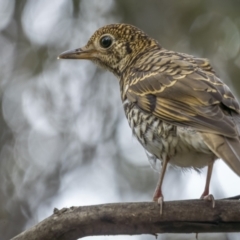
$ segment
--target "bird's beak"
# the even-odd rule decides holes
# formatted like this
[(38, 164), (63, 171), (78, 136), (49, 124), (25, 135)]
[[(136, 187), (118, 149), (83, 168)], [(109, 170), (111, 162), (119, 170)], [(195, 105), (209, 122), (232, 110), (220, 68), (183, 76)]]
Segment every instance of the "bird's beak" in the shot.
[(90, 59), (94, 58), (94, 56), (96, 52), (92, 49), (87, 49), (86, 47), (82, 47), (82, 48), (75, 49), (73, 50), (69, 50), (62, 53), (58, 56), (58, 59)]

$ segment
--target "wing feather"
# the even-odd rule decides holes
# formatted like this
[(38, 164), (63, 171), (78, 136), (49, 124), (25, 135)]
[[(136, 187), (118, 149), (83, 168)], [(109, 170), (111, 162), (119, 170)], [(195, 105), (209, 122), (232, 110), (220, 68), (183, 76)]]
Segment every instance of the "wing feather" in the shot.
[(159, 66), (158, 71), (145, 71), (137, 66), (132, 69), (132, 76), (134, 80), (129, 79), (130, 84), (126, 95), (129, 100), (135, 103), (138, 107), (147, 112), (150, 112), (161, 119), (169, 123), (179, 126), (189, 126), (199, 131), (218, 134), (232, 138), (239, 136), (237, 129), (237, 124), (233, 117), (240, 122), (239, 105), (236, 99), (229, 89), (214, 73), (211, 67), (208, 63), (204, 65), (203, 59), (195, 59), (185, 58), (177, 56), (170, 56), (166, 55), (164, 61), (159, 61), (159, 65), (164, 64), (164, 71), (160, 71), (163, 67)]

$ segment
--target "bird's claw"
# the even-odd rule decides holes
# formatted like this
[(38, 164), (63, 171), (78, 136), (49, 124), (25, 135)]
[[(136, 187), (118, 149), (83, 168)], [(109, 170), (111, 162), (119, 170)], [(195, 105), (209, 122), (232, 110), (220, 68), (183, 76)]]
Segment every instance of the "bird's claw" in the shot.
[(212, 203), (212, 208), (216, 207), (215, 206), (215, 200), (213, 195), (211, 194), (207, 194), (209, 195), (203, 196), (200, 198), (204, 200), (211, 201)]
[(158, 198), (157, 202), (160, 206), (160, 215), (162, 215), (163, 209), (163, 205), (164, 199), (163, 201), (163, 196), (162, 196)]

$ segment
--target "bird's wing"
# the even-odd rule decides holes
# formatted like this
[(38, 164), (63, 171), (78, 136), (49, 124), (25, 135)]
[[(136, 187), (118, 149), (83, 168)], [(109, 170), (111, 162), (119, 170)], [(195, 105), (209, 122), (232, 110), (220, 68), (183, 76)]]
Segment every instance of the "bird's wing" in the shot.
[[(240, 150), (239, 133), (238, 129), (240, 120), (239, 104), (227, 86), (215, 75), (213, 71), (205, 69), (193, 60), (189, 61), (187, 59), (171, 56), (160, 60), (156, 63), (151, 65), (146, 60), (144, 65), (136, 65), (131, 71), (129, 79), (129, 86), (126, 95), (129, 101), (134, 103), (143, 111), (151, 113), (166, 122), (179, 126), (191, 127), (203, 133), (203, 138), (205, 142), (209, 147), (218, 157), (223, 158), (228, 165), (240, 176)], [(215, 143), (213, 136), (218, 136), (223, 139), (217, 139), (219, 144)], [(224, 148), (220, 149), (221, 144), (225, 144)], [(234, 154), (235, 158), (230, 159)], [(208, 136), (212, 136), (208, 141)]]
[(237, 125), (230, 113), (237, 113), (237, 118), (240, 119), (239, 108), (239, 104), (227, 86), (217, 77), (211, 72), (205, 71), (196, 64), (184, 59), (174, 58), (171, 56), (152, 65), (148, 64), (136, 66), (132, 68), (129, 80), (129, 86), (126, 94), (129, 101), (133, 102), (142, 110), (153, 114), (166, 122), (179, 126), (189, 126), (199, 131), (216, 133), (228, 137), (234, 137), (238, 136)]

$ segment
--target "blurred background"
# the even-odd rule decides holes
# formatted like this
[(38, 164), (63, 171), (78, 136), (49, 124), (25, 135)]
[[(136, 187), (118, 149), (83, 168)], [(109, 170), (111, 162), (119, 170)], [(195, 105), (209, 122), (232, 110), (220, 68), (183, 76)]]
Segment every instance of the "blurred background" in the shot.
[[(140, 201), (150, 201), (159, 175), (151, 169), (144, 151), (133, 136), (124, 115), (120, 98), (118, 82), (112, 74), (103, 71), (90, 62), (84, 61), (57, 61), (57, 56), (63, 51), (83, 46), (95, 30), (106, 24), (121, 22), (129, 23), (137, 26), (159, 41), (163, 47), (176, 51), (209, 58), (218, 74), (232, 89), (239, 98), (240, 89), (240, 0), (184, 0), (180, 1), (158, 0), (90, 0), (0, 0), (0, 100), (1, 104), (0, 121), (0, 240), (7, 240), (52, 214), (54, 208), (115, 202)], [(201, 175), (191, 171), (183, 171), (170, 168), (164, 180), (163, 192), (166, 200), (199, 198), (204, 188), (206, 173), (204, 168)], [(220, 160), (215, 165), (211, 185), (211, 192), (217, 199), (240, 194), (240, 179)], [(233, 240), (240, 239), (240, 234), (199, 234), (198, 239), (208, 239)], [(153, 235), (131, 236), (89, 237), (88, 239), (108, 239), (151, 240)], [(157, 239), (195, 239), (195, 234), (160, 234)]]

